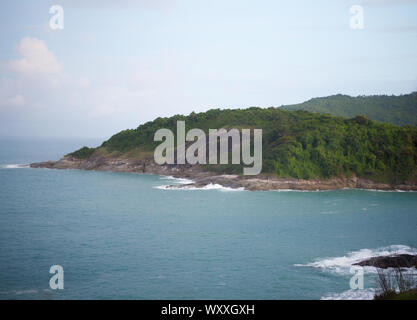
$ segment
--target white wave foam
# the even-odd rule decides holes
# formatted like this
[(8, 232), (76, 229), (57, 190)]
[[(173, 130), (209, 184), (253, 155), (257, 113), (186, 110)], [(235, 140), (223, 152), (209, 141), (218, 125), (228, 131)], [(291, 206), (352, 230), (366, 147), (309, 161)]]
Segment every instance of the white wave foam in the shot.
[(195, 187), (191, 186), (187, 187), (188, 186), (184, 187), (184, 189), (191, 190), (211, 190), (230, 191), (244, 191), (244, 189), (243, 187), (237, 188), (226, 187), (219, 184), (213, 184), (211, 183), (203, 187)]
[(31, 166), (28, 164), (3, 164), (5, 165), (0, 165), (0, 168), (5, 169), (11, 169), (24, 168), (28, 168)]
[(332, 293), (328, 294), (321, 298), (321, 300), (373, 300), (374, 298), (375, 293), (375, 289), (369, 288), (361, 290), (355, 290), (351, 289), (341, 293)]
[(172, 182), (180, 184), (190, 184), (194, 182), (193, 180), (184, 178), (176, 178), (172, 176), (164, 176), (160, 177), (160, 180), (173, 180)]
[[(332, 257), (328, 258), (318, 259), (314, 262), (306, 264), (295, 264), (295, 266), (310, 267), (316, 268), (331, 272), (345, 274), (350, 274), (350, 269), (352, 265), (361, 261), (368, 259), (372, 257), (383, 256), (388, 256), (400, 254), (417, 254), (417, 249), (404, 245), (391, 245), (391, 246), (374, 249), (362, 249), (358, 251), (354, 251), (349, 253), (344, 256), (340, 257)], [(376, 273), (376, 268), (372, 267), (364, 267), (364, 271), (370, 273)]]
[(166, 190), (175, 189), (171, 187), (173, 186), (167, 185), (163, 185), (159, 186), (154, 186), (153, 188), (162, 190)]
[(161, 186), (157, 186), (154, 188), (165, 190), (211, 190), (230, 191), (245, 191), (244, 187), (239, 188), (235, 188), (225, 187), (219, 184), (213, 184), (211, 183), (203, 187), (185, 186), (184, 186), (180, 188), (167, 185)]
[(158, 179), (163, 180), (171, 180), (176, 178), (172, 176), (171, 176), (162, 176)]

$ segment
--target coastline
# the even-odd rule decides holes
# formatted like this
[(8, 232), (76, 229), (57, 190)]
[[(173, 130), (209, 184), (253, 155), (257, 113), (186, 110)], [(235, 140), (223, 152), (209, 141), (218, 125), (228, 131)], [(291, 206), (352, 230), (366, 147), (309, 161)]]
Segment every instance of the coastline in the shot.
[(220, 175), (217, 173), (203, 170), (199, 165), (157, 165), (151, 159), (135, 160), (123, 158), (108, 158), (96, 156), (85, 159), (78, 159), (66, 156), (57, 161), (50, 161), (34, 163), (29, 164), (31, 168), (68, 169), (89, 170), (119, 172), (126, 172), (142, 174), (152, 174), (164, 176), (171, 176), (175, 178), (183, 178), (193, 180), (190, 184), (168, 186), (169, 189), (194, 187), (199, 188), (214, 184), (233, 189), (242, 189), (252, 191), (292, 190), (299, 191), (320, 191), (344, 189), (358, 189), (384, 191), (417, 191), (417, 184), (392, 184), (380, 183), (354, 176), (348, 178), (344, 177), (335, 177), (324, 180), (313, 179), (309, 180), (293, 178), (280, 178), (270, 175), (261, 174), (256, 176), (249, 176), (224, 174)]

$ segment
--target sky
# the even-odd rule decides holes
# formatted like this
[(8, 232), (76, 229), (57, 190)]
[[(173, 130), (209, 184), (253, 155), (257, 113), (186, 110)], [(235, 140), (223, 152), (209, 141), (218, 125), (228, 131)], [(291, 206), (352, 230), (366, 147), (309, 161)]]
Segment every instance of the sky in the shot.
[[(350, 95), (405, 94), (417, 90), (417, 0), (318, 0), (314, 1), (240, 0), (52, 0), (16, 0), (0, 2), (0, 137), (84, 137), (105, 139), (122, 130), (132, 128), (156, 118), (220, 108), (270, 107), (302, 102), (311, 98), (341, 93)], [(64, 21), (63, 29), (52, 29), (49, 21), (54, 16), (48, 12), (53, 4), (63, 7)], [(350, 23), (354, 14), (349, 11), (354, 4), (363, 7), (363, 29), (352, 29)]]

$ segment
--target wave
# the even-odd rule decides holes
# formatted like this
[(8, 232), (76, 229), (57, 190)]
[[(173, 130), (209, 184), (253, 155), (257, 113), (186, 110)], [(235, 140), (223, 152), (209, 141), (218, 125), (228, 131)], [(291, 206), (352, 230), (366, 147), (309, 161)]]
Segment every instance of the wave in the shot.
[[(340, 257), (331, 257), (319, 259), (313, 262), (305, 264), (296, 264), (293, 266), (304, 267), (311, 267), (320, 269), (326, 271), (342, 274), (350, 274), (350, 269), (352, 265), (361, 261), (368, 259), (372, 257), (383, 256), (388, 256), (400, 254), (417, 254), (417, 249), (404, 245), (390, 245), (392, 246), (383, 247), (375, 249), (362, 249), (358, 251), (354, 251), (349, 253), (344, 256)], [(376, 273), (377, 271), (375, 267), (370, 267), (366, 266), (368, 267), (364, 267), (364, 272), (371, 273)]]
[(176, 178), (172, 176), (164, 176), (160, 177), (160, 180), (173, 180), (174, 183), (183, 184), (190, 184), (194, 182), (193, 180), (184, 178)]
[(321, 298), (321, 300), (373, 300), (376, 292), (375, 289), (370, 288), (366, 288), (368, 289), (358, 290), (351, 289), (340, 293), (331, 293), (326, 295)]
[(154, 187), (154, 188), (165, 190), (211, 190), (230, 191), (245, 191), (244, 187), (239, 188), (235, 188), (225, 187), (219, 184), (213, 184), (211, 183), (203, 187), (188, 186), (184, 186), (180, 188), (167, 185)]
[(183, 189), (192, 190), (212, 190), (231, 191), (243, 191), (245, 190), (243, 187), (237, 188), (226, 187), (219, 184), (213, 184), (211, 183), (203, 187), (197, 187), (189, 186), (191, 187), (186, 187)]
[(1, 166), (0, 164), (0, 168), (5, 169), (13, 169), (24, 168), (28, 168), (31, 166), (28, 164), (2, 164)]

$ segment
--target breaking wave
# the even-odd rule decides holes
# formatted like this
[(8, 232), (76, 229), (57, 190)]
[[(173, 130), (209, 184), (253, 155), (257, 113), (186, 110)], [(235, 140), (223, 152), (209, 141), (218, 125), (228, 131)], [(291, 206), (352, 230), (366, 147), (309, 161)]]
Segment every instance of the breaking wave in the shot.
[[(383, 256), (388, 256), (400, 254), (417, 254), (417, 249), (404, 245), (390, 245), (392, 246), (383, 247), (375, 249), (362, 249), (358, 251), (354, 251), (349, 253), (344, 256), (338, 257), (334, 257), (322, 258), (310, 263), (304, 264), (295, 264), (295, 266), (304, 267), (311, 267), (320, 269), (326, 271), (342, 274), (350, 274), (350, 269), (352, 265), (361, 261), (368, 259), (372, 257)], [(372, 267), (364, 267), (364, 271), (368, 273), (377, 273), (376, 268)]]
[(193, 187), (195, 186), (184, 187), (184, 189), (191, 190), (213, 190), (230, 191), (243, 191), (245, 190), (243, 187), (237, 188), (226, 187), (219, 184), (213, 184), (211, 183), (203, 187)]
[(28, 164), (2, 164), (1, 166), (0, 164), (0, 168), (3, 169), (13, 169), (24, 168), (28, 168), (31, 166)]
[(230, 191), (242, 191), (246, 190), (243, 187), (239, 188), (235, 188), (225, 187), (219, 184), (213, 184), (211, 183), (203, 187), (188, 186), (184, 186), (180, 188), (173, 186), (166, 185), (164, 186), (158, 186), (154, 188), (165, 190), (211, 190)]
[(160, 177), (160, 180), (172, 180), (173, 183), (182, 184), (190, 184), (194, 182), (193, 180), (184, 178), (176, 178), (172, 176), (164, 176)]

